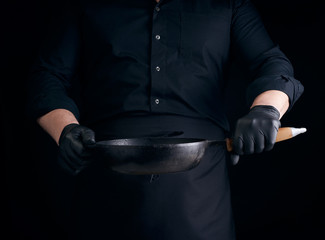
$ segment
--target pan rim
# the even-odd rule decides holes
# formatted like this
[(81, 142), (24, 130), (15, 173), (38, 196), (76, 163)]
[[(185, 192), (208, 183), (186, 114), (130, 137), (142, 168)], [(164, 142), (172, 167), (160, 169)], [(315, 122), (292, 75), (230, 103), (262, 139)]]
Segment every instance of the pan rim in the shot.
[(175, 146), (173, 147), (182, 146), (188, 146), (203, 143), (205, 143), (212, 140), (203, 139), (199, 138), (166, 138), (146, 137), (144, 138), (132, 138), (116, 139), (104, 140), (96, 142), (96, 147), (104, 148), (111, 147), (168, 147)]

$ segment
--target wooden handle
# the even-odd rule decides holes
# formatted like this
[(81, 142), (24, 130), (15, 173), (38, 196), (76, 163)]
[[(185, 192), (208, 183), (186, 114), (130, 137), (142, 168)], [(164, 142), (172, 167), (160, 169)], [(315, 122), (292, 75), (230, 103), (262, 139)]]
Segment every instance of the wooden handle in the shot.
[[(289, 139), (296, 136), (297, 135), (301, 133), (307, 132), (305, 128), (296, 129), (298, 128), (286, 127), (282, 127), (284, 128), (279, 128), (276, 138), (276, 142), (278, 142)], [(233, 140), (227, 137), (226, 142), (227, 151), (230, 152), (233, 150)]]
[(278, 142), (289, 139), (293, 137), (292, 132), (292, 131), (291, 127), (282, 127), (284, 128), (279, 128), (276, 138), (276, 142)]

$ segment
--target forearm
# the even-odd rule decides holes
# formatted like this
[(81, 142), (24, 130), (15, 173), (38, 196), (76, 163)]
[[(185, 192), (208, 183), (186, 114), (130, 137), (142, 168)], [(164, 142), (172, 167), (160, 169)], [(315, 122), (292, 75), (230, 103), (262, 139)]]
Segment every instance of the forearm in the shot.
[(284, 92), (276, 90), (271, 90), (264, 92), (257, 96), (253, 102), (251, 108), (258, 105), (270, 105), (276, 108), (280, 113), (280, 118), (283, 116), (288, 109), (289, 107), (289, 98)]
[(37, 119), (37, 121), (40, 125), (55, 141), (58, 144), (61, 133), (64, 127), (69, 124), (74, 123), (78, 123), (78, 121), (74, 115), (69, 111), (65, 109), (56, 109), (48, 113)]

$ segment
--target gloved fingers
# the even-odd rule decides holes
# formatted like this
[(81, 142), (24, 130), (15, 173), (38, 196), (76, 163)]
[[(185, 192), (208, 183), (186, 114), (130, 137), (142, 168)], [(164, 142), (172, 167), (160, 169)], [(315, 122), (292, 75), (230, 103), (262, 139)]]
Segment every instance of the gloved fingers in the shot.
[(255, 153), (260, 153), (264, 151), (265, 149), (265, 145), (266, 141), (265, 136), (264, 134), (260, 132), (253, 136), (249, 135), (247, 135), (234, 139), (233, 144), (233, 146), (234, 152), (240, 155), (246, 154), (247, 155)]
[(62, 169), (63, 169), (68, 173), (74, 176), (76, 175), (76, 170), (80, 168), (80, 164), (76, 162), (70, 160), (75, 156), (71, 156), (71, 154), (68, 154), (64, 151), (60, 151), (59, 154), (58, 158), (58, 162)]
[(59, 148), (60, 153), (65, 161), (70, 163), (69, 166), (70, 164), (73, 168), (77, 168), (82, 164), (84, 155), (85, 155), (85, 151), (80, 141), (69, 141), (71, 140), (67, 138), (62, 141), (62, 143)]
[(243, 137), (243, 150), (244, 154), (253, 154), (254, 152), (254, 147), (255, 143), (254, 141), (254, 137), (250, 135), (246, 135), (244, 136)]
[(83, 159), (91, 156), (91, 152), (84, 146), (82, 142), (78, 140), (72, 139), (72, 141), (71, 141), (68, 139), (66, 140), (70, 142), (67, 142), (67, 143), (69, 147), (66, 149), (69, 149), (71, 153), (75, 158), (77, 161), (78, 159), (81, 164), (83, 160)]
[(265, 151), (269, 151), (273, 149), (274, 145), (275, 145), (276, 135), (275, 135), (273, 136), (272, 136), (266, 139), (265, 147), (264, 149)]
[(92, 153), (90, 147), (89, 149), (85, 147), (83, 148), (73, 148), (72, 150), (80, 163), (82, 163), (84, 161), (89, 160), (90, 157), (91, 159)]
[(78, 156), (82, 158), (86, 158), (91, 156), (91, 152), (89, 150), (93, 148), (94, 147), (96, 143), (95, 138), (95, 133), (90, 129), (83, 128), (78, 131), (74, 132), (70, 135), (66, 137), (70, 140), (70, 148), (74, 150)]
[(230, 156), (230, 160), (232, 165), (234, 165), (238, 164), (240, 157), (239, 155), (235, 154), (232, 153)]
[(230, 161), (232, 165), (236, 165), (239, 161), (240, 155), (244, 155), (243, 148), (244, 145), (242, 136), (237, 136), (239, 137), (234, 137), (233, 142), (233, 150), (230, 155)]
[(259, 131), (256, 135), (255, 137), (254, 135), (254, 153), (260, 153), (264, 151), (265, 147), (265, 136), (262, 131)]
[(80, 153), (74, 149), (72, 148), (62, 148), (60, 147), (59, 149), (60, 153), (65, 160), (69, 162), (73, 162), (71, 164), (76, 167), (80, 165), (81, 165), (82, 162)]
[(242, 155), (244, 154), (243, 148), (244, 146), (244, 144), (242, 136), (238, 136), (240, 137), (234, 137), (233, 142), (233, 151), (235, 154)]
[(81, 160), (80, 157), (73, 152), (71, 152), (67, 153), (67, 152), (63, 150), (64, 151), (60, 151), (58, 158), (60, 159), (58, 160), (59, 164), (63, 169), (69, 173), (74, 176), (78, 174), (79, 172), (88, 167), (91, 163), (91, 161), (85, 160)]
[(79, 125), (73, 129), (64, 136), (72, 141), (77, 141), (81, 142), (85, 145), (92, 145), (96, 143), (95, 140), (95, 133), (91, 129)]
[(82, 143), (86, 146), (92, 146), (96, 144), (95, 137), (95, 132), (90, 129), (84, 129), (81, 134), (81, 139)]
[(280, 121), (278, 121), (274, 120), (272, 124), (273, 124), (273, 128), (271, 128), (269, 132), (265, 135), (267, 136), (265, 140), (265, 151), (270, 151), (274, 146), (276, 141), (276, 137), (278, 132), (278, 130), (281, 124), (280, 125)]

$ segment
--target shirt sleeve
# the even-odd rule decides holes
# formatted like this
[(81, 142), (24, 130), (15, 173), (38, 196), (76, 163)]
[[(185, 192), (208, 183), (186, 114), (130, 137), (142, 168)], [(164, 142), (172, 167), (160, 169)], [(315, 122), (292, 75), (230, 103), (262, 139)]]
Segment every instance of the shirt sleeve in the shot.
[(80, 48), (80, 40), (78, 22), (78, 15), (76, 9), (70, 2), (64, 6), (59, 14), (53, 20), (49, 27), (49, 31), (42, 44), (39, 49), (39, 53), (31, 67), (27, 84), (28, 92), (27, 114), (32, 118), (35, 119), (55, 109), (66, 109), (72, 112), (78, 120), (79, 112), (77, 105), (70, 94), (72, 83), (76, 76), (76, 71), (78, 63)]
[(280, 50), (279, 46), (274, 44), (270, 38), (256, 9), (250, 1), (251, 0), (234, 0), (234, 6), (232, 20), (232, 33), (231, 37), (232, 41), (232, 46), (234, 53), (247, 67), (251, 79), (247, 89), (247, 100), (249, 105), (251, 105), (255, 98), (262, 92), (270, 90), (278, 90), (287, 94), (289, 98), (290, 104), (289, 109), (291, 109), (294, 104), (304, 91), (304, 87), (299, 81), (294, 78), (294, 73), (292, 65), (284, 53)]

